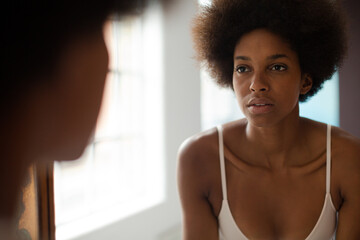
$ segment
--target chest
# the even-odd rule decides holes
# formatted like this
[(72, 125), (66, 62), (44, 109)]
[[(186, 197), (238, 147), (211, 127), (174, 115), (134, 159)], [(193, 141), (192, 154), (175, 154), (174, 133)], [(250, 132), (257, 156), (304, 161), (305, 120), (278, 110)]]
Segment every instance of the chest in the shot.
[[(227, 163), (226, 172), (227, 198), (229, 208), (236, 224), (241, 231), (247, 236), (252, 239), (274, 236), (277, 240), (280, 236), (286, 239), (305, 239), (316, 225), (324, 205), (326, 190), (326, 163), (315, 169), (308, 171), (290, 172), (286, 174), (272, 174), (265, 171), (244, 172)], [(217, 189), (216, 197), (210, 200), (213, 205), (214, 213), (219, 215), (222, 204), (222, 186)]]

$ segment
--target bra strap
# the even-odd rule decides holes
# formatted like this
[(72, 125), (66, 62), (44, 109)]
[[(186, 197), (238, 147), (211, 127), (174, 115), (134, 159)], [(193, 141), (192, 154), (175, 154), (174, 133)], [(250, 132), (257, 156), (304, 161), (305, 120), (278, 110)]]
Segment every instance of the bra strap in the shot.
[(327, 142), (326, 149), (327, 153), (326, 156), (326, 193), (330, 193), (330, 189), (331, 171), (331, 126), (329, 123), (327, 126)]
[(223, 126), (219, 125), (217, 127), (218, 132), (219, 146), (219, 154), (220, 164), (221, 176), (222, 190), (223, 196), (223, 200), (227, 200), (227, 192), (226, 179), (225, 164), (224, 153), (223, 138), (223, 134), (222, 127)]

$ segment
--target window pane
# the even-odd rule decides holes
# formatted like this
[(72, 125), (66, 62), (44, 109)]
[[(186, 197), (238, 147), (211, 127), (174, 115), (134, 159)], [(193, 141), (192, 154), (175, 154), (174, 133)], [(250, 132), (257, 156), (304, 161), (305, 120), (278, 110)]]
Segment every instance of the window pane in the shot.
[(201, 112), (202, 130), (208, 129), (220, 124), (239, 119), (244, 117), (238, 106), (234, 92), (230, 89), (222, 88), (218, 86), (215, 82), (205, 71), (201, 71)]
[[(85, 153), (79, 160), (71, 162), (57, 162), (55, 166), (55, 182), (56, 238), (60, 240), (72, 238), (114, 222), (151, 207), (163, 201), (165, 195), (162, 128), (162, 78), (159, 77), (161, 61), (160, 57), (155, 57), (153, 50), (159, 55), (160, 36), (151, 32), (151, 38), (145, 36), (142, 18), (132, 17), (118, 21), (114, 21), (108, 26), (107, 43), (110, 55), (110, 70), (106, 84), (102, 107), (93, 140), (86, 149)], [(142, 61), (149, 58), (153, 60), (145, 68)], [(141, 46), (152, 43), (151, 50)]]
[(318, 121), (331, 124), (335, 126), (339, 126), (339, 82), (338, 73), (335, 73), (331, 79), (325, 82), (322, 90), (320, 91), (307, 102), (300, 104), (300, 115)]

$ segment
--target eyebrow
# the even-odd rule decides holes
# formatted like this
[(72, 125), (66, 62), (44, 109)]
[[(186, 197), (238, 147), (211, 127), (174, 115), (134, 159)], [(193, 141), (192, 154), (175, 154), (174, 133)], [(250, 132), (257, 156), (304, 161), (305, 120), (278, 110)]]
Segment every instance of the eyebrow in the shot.
[(236, 56), (235, 59), (237, 60), (241, 60), (250, 61), (251, 59), (251, 58), (244, 56)]
[(275, 60), (281, 58), (288, 58), (289, 60), (289, 57), (285, 54), (276, 54), (272, 55), (266, 58), (269, 60)]
[[(286, 54), (275, 54), (270, 56), (269, 57), (268, 55), (267, 60), (275, 60), (281, 58), (286, 58), (290, 59), (289, 58)], [(251, 59), (250, 57), (244, 56), (237, 56), (236, 55), (235, 60), (241, 60), (250, 61)]]

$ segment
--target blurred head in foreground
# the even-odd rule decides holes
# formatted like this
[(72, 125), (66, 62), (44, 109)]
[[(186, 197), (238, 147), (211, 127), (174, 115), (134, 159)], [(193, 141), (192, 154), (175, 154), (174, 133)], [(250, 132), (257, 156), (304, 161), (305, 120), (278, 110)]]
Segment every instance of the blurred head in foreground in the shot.
[(150, 3), (146, 0), (109, 0), (95, 1), (64, 0), (60, 1), (16, 1), (6, 4), (1, 8), (0, 25), (2, 36), (0, 45), (2, 60), (0, 75), (1, 83), (0, 93), (1, 131), (0, 143), (2, 154), (0, 170), (0, 184), (6, 195), (0, 196), (0, 237), (7, 233), (1, 225), (13, 217), (17, 194), (27, 168), (31, 163), (50, 161), (57, 159), (73, 160), (79, 157), (87, 144), (96, 122), (101, 102), (106, 77), (108, 70), (108, 53), (104, 42), (103, 31), (103, 25), (108, 18), (113, 15), (120, 17), (131, 14), (140, 14)]

